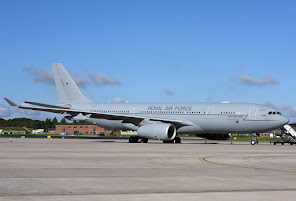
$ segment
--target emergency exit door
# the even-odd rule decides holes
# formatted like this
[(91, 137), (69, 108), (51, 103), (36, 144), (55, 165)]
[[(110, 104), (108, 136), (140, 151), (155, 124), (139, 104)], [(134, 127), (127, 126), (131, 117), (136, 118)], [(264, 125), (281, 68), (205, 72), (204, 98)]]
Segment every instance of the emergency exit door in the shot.
[(209, 107), (207, 111), (206, 118), (209, 119), (213, 119), (213, 115), (215, 107)]
[(257, 112), (258, 108), (256, 107), (250, 107), (249, 115), (249, 119), (252, 120), (256, 120)]

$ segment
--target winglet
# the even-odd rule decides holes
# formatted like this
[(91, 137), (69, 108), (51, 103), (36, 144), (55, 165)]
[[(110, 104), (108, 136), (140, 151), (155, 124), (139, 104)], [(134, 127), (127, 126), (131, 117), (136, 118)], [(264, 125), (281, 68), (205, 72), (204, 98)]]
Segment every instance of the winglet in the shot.
[(9, 105), (13, 106), (18, 107), (18, 105), (12, 101), (7, 98), (3, 98), (9, 103)]

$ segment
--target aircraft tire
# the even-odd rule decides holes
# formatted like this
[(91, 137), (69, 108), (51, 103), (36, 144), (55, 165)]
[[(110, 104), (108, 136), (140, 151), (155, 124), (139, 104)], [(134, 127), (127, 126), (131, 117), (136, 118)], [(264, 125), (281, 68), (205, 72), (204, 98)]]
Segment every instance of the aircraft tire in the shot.
[(143, 138), (141, 138), (137, 136), (135, 136), (136, 140), (135, 139), (136, 143), (142, 143), (143, 142)]
[(175, 137), (174, 141), (176, 142), (174, 143), (181, 143), (181, 138), (179, 137)]
[(149, 142), (148, 141), (148, 138), (142, 138), (142, 142), (145, 143)]
[(256, 143), (256, 140), (251, 140), (250, 144), (253, 145), (257, 144)]
[(129, 143), (135, 143), (135, 138), (136, 137), (133, 136), (129, 137)]

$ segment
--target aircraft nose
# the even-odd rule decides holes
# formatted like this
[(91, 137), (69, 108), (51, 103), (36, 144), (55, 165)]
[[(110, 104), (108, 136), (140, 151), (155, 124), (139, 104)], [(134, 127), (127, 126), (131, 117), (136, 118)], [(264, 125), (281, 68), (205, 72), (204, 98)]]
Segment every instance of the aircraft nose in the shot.
[(287, 117), (283, 116), (282, 115), (280, 120), (282, 124), (283, 125), (287, 124), (289, 121), (289, 119)]

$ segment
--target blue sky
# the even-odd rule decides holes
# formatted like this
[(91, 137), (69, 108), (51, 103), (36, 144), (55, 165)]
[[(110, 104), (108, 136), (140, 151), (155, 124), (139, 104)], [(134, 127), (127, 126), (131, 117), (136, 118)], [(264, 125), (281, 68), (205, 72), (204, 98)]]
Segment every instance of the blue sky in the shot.
[(2, 98), (7, 97), (18, 103), (25, 100), (55, 104), (57, 100), (55, 88), (51, 81), (51, 63), (61, 62), (80, 84), (83, 93), (90, 99), (96, 102), (108, 102), (114, 99), (135, 102), (248, 102), (272, 105), (287, 115), (292, 121), (296, 123), (295, 83), (294, 79), (296, 72), (296, 24), (295, 1), (250, 0), (242, 1), (213, 0), (205, 1), (161, 1), (128, 1), (65, 1), (0, 1), (0, 45), (1, 72), (0, 89), (2, 97), (0, 101), (0, 117), (9, 118), (22, 116), (42, 119), (49, 115), (33, 112), (19, 112), (11, 109)]

